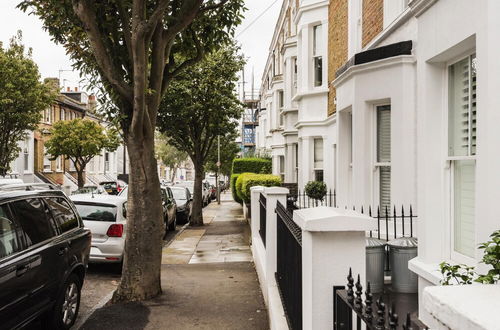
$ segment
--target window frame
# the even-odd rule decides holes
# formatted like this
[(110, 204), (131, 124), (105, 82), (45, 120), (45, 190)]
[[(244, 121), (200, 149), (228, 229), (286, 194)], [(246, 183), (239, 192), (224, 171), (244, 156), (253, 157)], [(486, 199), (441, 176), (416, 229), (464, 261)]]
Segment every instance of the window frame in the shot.
[[(323, 49), (324, 45), (321, 44), (322, 39), (320, 38), (323, 33), (323, 25), (321, 22), (312, 26), (312, 65), (313, 87), (316, 88), (324, 86), (324, 76), (323, 71), (324, 67), (323, 62)], [(318, 63), (320, 66), (320, 70), (318, 71), (317, 68)], [(317, 32), (318, 26), (320, 29), (319, 33)], [(320, 73), (318, 78), (317, 71)]]
[[(471, 145), (472, 139), (469, 139), (467, 155), (463, 156), (450, 156), (450, 140), (449, 136), (450, 126), (449, 118), (450, 114), (450, 102), (449, 98), (450, 92), (450, 67), (460, 62), (465, 59), (471, 60), (473, 56), (477, 58), (477, 53), (475, 49), (463, 53), (460, 55), (449, 60), (445, 63), (444, 78), (444, 109), (443, 120), (445, 127), (444, 133), (446, 142), (444, 147), (445, 153), (446, 170), (448, 179), (446, 192), (447, 190), (448, 213), (449, 243), (448, 247), (449, 251), (449, 258), (453, 261), (473, 266), (477, 265), (478, 261), (476, 259), (477, 247), (475, 249), (472, 257), (459, 252), (455, 250), (455, 170), (456, 162), (461, 161), (474, 161), (476, 171), (477, 161), (477, 139), (476, 142), (476, 150), (474, 155), (471, 155)], [(474, 225), (476, 224), (476, 206), (477, 201), (474, 197)], [(471, 71), (469, 66), (469, 84), (468, 89), (471, 93)], [(474, 246), (477, 246), (475, 236), (476, 230), (474, 226)], [(469, 121), (468, 126), (471, 133), (471, 122)], [(469, 108), (471, 104), (471, 98), (469, 95)], [(478, 181), (475, 175), (474, 184)], [(476, 105), (476, 114), (478, 110)], [(476, 188), (473, 193), (476, 194)], [(471, 113), (470, 107), (468, 112)]]
[[(381, 161), (383, 162), (378, 161), (378, 108), (383, 107), (389, 106), (391, 115), (391, 125), (392, 123), (392, 105), (390, 101), (381, 102), (373, 104), (372, 121), (373, 125), (372, 126), (373, 131), (372, 135), (373, 139), (373, 144), (372, 148), (373, 152), (373, 175), (372, 179), (373, 185), (373, 205), (380, 206), (380, 183), (381, 167), (389, 167), (392, 176), (392, 162), (392, 124), (390, 129), (391, 141), (391, 161), (387, 162)], [(388, 208), (388, 212), (391, 213), (392, 199), (391, 195), (391, 200)], [(381, 209), (381, 213), (386, 211)], [(391, 178), (391, 186), (392, 184), (392, 177)]]

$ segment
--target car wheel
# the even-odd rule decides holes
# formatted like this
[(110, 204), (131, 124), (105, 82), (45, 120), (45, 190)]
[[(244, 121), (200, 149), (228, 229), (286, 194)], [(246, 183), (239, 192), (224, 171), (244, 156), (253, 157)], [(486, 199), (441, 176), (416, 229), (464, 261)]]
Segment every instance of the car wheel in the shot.
[(80, 280), (76, 274), (71, 274), (66, 281), (56, 301), (53, 311), (46, 319), (44, 323), (45, 329), (54, 329), (58, 330), (63, 329), (70, 329), (74, 324), (77, 318), (80, 305), (81, 291), (81, 285)]
[(173, 231), (175, 231), (177, 223), (177, 218), (175, 214), (174, 219), (170, 225), (168, 226), (168, 230)]

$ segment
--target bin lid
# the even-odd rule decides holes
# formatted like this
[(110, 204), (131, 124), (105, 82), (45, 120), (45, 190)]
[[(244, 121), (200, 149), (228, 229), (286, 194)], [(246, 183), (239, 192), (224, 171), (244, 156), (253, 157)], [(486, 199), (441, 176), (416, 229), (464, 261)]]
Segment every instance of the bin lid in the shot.
[(386, 241), (376, 238), (370, 237), (366, 237), (366, 247), (369, 248), (374, 248), (384, 246), (386, 245)]
[(418, 246), (418, 242), (417, 238), (413, 237), (400, 237), (402, 238), (397, 238), (389, 241), (387, 244), (392, 247), (401, 248), (415, 248)]

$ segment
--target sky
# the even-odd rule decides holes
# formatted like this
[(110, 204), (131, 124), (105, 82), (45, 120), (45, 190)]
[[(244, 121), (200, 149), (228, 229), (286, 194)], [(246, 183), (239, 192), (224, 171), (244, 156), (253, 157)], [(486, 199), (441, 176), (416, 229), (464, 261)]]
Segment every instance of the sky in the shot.
[[(71, 88), (78, 87), (82, 88), (78, 72), (72, 71), (71, 62), (63, 47), (52, 42), (48, 33), (43, 30), (40, 20), (35, 16), (27, 14), (15, 8), (21, 0), (0, 0), (0, 41), (7, 45), (10, 38), (16, 34), (19, 29), (23, 31), (23, 44), (33, 49), (33, 59), (38, 65), (42, 78), (51, 77), (60, 77), (62, 86)], [(281, 5), (282, 0), (246, 0), (246, 5), (248, 9), (245, 13), (245, 18), (242, 24), (236, 31), (237, 40), (241, 44), (243, 52), (248, 61), (245, 72), (246, 90), (250, 91), (252, 73), (254, 69), (255, 88), (259, 88), (262, 75), (267, 58), (269, 46)]]

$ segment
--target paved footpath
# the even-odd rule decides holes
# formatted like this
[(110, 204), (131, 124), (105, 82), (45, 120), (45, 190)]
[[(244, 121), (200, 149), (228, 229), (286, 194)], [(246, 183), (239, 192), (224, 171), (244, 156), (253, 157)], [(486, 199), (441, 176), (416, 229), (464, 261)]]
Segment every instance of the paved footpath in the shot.
[(187, 228), (169, 245), (164, 248), (162, 259), (162, 296), (148, 302), (111, 305), (97, 310), (88, 320), (81, 329), (171, 329), (175, 330), (194, 329), (245, 329), (268, 330), (268, 317), (255, 270), (249, 245), (249, 227), (242, 214), (241, 206), (230, 199), (230, 194), (223, 194), (221, 206), (214, 202), (204, 209), (205, 226), (201, 228)]

